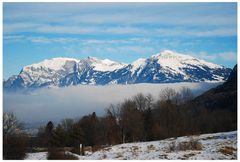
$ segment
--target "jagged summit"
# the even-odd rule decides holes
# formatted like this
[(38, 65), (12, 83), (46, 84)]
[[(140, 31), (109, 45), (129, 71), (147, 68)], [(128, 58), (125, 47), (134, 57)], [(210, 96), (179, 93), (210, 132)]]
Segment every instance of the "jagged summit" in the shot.
[(159, 53), (148, 58), (141, 58), (130, 64), (121, 63), (106, 59), (102, 60), (94, 57), (88, 57), (84, 59), (66, 58), (59, 57), (45, 60), (41, 62), (23, 67), (22, 71), (16, 76), (10, 77), (8, 80), (4, 81), (4, 89), (11, 90), (26, 88), (53, 87), (52, 86), (61, 87), (80, 84), (105, 85), (108, 84), (124, 84), (147, 83), (163, 83), (186, 82), (220, 81), (226, 80), (230, 73), (231, 69), (195, 58), (194, 57), (168, 50), (164, 50)]
[(83, 63), (85, 60), (87, 64), (93, 67), (94, 70), (99, 71), (105, 72), (106, 71), (113, 71), (117, 69), (123, 68), (126, 64), (122, 63), (119, 63), (108, 59), (104, 59), (102, 60), (95, 57), (87, 57), (87, 59), (82, 59)]
[(223, 67), (223, 66), (211, 63), (204, 60), (195, 58), (192, 56), (176, 52), (168, 50), (164, 50), (159, 53), (152, 56), (151, 58), (156, 59), (167, 62), (179, 62), (183, 63), (188, 62), (194, 64), (208, 64), (208, 66), (212, 66), (214, 69), (214, 67), (217, 68)]
[(77, 62), (80, 60), (72, 58), (56, 57), (58, 58), (46, 59), (43, 61), (39, 63), (29, 65), (24, 67), (23, 69), (36, 68), (36, 69), (39, 68), (47, 68), (55, 70), (59, 70), (60, 69), (65, 65), (67, 61), (70, 62)]

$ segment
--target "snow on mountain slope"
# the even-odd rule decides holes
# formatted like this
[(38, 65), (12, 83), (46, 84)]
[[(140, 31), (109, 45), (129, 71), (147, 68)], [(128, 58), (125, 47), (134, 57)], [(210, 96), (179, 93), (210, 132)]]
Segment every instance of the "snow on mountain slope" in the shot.
[(204, 70), (203, 66), (204, 67), (207, 67), (211, 69), (223, 68), (223, 66), (218, 65), (204, 61), (204, 60), (197, 59), (191, 56), (182, 54), (167, 50), (163, 51), (158, 54), (154, 55), (151, 57), (153, 60), (157, 60), (158, 64), (163, 68), (169, 70), (174, 73), (179, 74), (185, 75), (185, 77), (187, 76), (183, 69), (186, 68), (194, 69), (195, 66), (199, 67)]
[(187, 82), (225, 81), (231, 72), (231, 69), (202, 60), (186, 55), (167, 50), (166, 50), (147, 58), (141, 58), (135, 61), (131, 64), (118, 63), (107, 59), (101, 60), (94, 57), (89, 57), (81, 60), (69, 58), (55, 58), (38, 63), (26, 66), (21, 71), (18, 76), (10, 77), (8, 80), (4, 81), (4, 90), (11, 90), (15, 91), (17, 89), (30, 88), (34, 89), (42, 87), (63, 87), (71, 85), (85, 84), (96, 85), (119, 84), (151, 83), (164, 83)]
[[(228, 160), (233, 159), (237, 160), (237, 131), (230, 132), (216, 133), (210, 134), (206, 134), (191, 136), (187, 136), (175, 138), (171, 138), (163, 140), (157, 141), (146, 142), (126, 143), (108, 147), (85, 156), (81, 156), (67, 152), (68, 153), (76, 156), (81, 160), (118, 160), (164, 160), (174, 160), (178, 159), (185, 160)], [(47, 156), (46, 153), (29, 153), (26, 159), (44, 159), (43, 155)], [(187, 149), (187, 147), (183, 148), (178, 146), (182, 144), (186, 144), (190, 141), (196, 141), (199, 147), (197, 147), (194, 149)]]
[(137, 60), (132, 63), (131, 73), (133, 74), (134, 73), (137, 71), (138, 74), (136, 75), (140, 75), (139, 74), (146, 64), (146, 59), (142, 58), (141, 58)]
[(38, 86), (38, 85), (50, 83), (56, 85), (59, 80), (59, 78), (64, 76), (65, 74), (74, 72), (73, 71), (73, 66), (80, 60), (69, 58), (52, 58), (54, 59), (45, 60), (42, 62), (35, 64), (30, 65), (23, 67), (23, 68), (19, 75), (23, 80), (26, 86)]
[(132, 75), (131, 74), (132, 78), (135, 83), (147, 82), (158, 83), (164, 83), (183, 82), (181, 81), (190, 82), (214, 81), (222, 81), (226, 80), (226, 79), (229, 74), (229, 69), (222, 66), (207, 62), (203, 60), (197, 59), (191, 56), (186, 55), (167, 50), (166, 50), (154, 55), (147, 59), (140, 59), (134, 62), (133, 62), (131, 71)]
[(61, 70), (66, 63), (67, 61), (72, 62), (79, 62), (79, 60), (72, 58), (64, 58), (61, 57), (57, 58), (53, 58), (48, 60), (48, 59), (45, 60), (39, 63), (30, 65), (24, 67), (23, 70), (27, 70), (32, 69), (30, 68), (37, 69), (46, 68), (51, 69), (56, 71)]
[(193, 64), (198, 65), (203, 65), (207, 66), (211, 68), (220, 68), (224, 66), (222, 66), (208, 62), (205, 61), (200, 59), (197, 59), (191, 56), (175, 52), (169, 50), (165, 50), (157, 54), (152, 56), (151, 58), (158, 59), (158, 63), (162, 65), (162, 66), (166, 66), (176, 68), (178, 67), (179, 68), (183, 67), (184, 64), (188, 64), (193, 65)]
[(101, 60), (94, 57), (88, 57), (88, 62), (92, 65), (94, 70), (99, 71), (105, 72), (108, 71), (112, 71), (122, 68), (128, 64), (119, 63), (112, 61), (108, 59)]

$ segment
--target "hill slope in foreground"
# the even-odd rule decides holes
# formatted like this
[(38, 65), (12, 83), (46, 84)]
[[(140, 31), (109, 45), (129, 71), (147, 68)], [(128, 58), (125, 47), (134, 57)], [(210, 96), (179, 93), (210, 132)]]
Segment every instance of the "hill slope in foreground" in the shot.
[[(237, 131), (231, 131), (233, 132), (228, 132), (211, 134), (207, 134), (191, 136), (187, 136), (175, 138), (171, 138), (163, 140), (158, 141), (144, 142), (132, 143), (128, 143), (107, 147), (103, 149), (93, 153), (86, 156), (80, 156), (73, 154), (81, 160), (92, 160), (109, 159), (144, 160), (151, 160), (170, 159), (168, 160), (177, 159), (199, 159), (203, 160), (224, 159), (237, 159)], [(29, 153), (26, 159), (46, 159), (47, 154), (45, 151), (40, 153)]]

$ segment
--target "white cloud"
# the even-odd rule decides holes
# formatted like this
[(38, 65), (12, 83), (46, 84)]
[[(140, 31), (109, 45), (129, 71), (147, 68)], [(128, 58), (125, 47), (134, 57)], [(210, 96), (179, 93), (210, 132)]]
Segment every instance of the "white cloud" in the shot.
[(50, 43), (50, 40), (44, 37), (28, 37), (27, 39), (32, 42), (35, 43)]
[(4, 35), (3, 38), (4, 42), (22, 42), (26, 39), (24, 35)]
[(45, 122), (51, 120), (55, 121), (60, 120), (64, 118), (71, 118), (80, 117), (86, 115), (95, 111), (99, 115), (104, 115), (104, 109), (112, 103), (117, 103), (122, 101), (135, 95), (140, 92), (147, 94), (149, 93), (153, 95), (154, 99), (158, 97), (161, 90), (165, 88), (170, 87), (176, 90), (176, 91), (180, 90), (183, 86), (192, 89), (193, 93), (197, 95), (219, 84), (220, 83), (176, 83), (174, 84), (146, 84), (124, 85), (95, 86), (86, 86), (82, 85), (76, 86), (57, 89), (50, 89), (48, 90), (44, 89), (37, 91), (33, 94), (3, 94), (3, 112), (10, 111), (14, 112), (21, 121), (28, 122)]
[(209, 29), (193, 28), (173, 27), (175, 28), (163, 28), (157, 29), (150, 31), (153, 32), (155, 34), (162, 36), (190, 36), (201, 37), (226, 36), (233, 36), (237, 35), (237, 32), (235, 27), (217, 27)]
[(7, 41), (11, 40), (20, 41), (29, 41), (35, 43), (59, 43), (63, 44), (68, 43), (80, 43), (83, 45), (105, 45), (109, 44), (114, 45), (126, 44), (141, 43), (147, 43), (153, 41), (150, 39), (144, 38), (140, 38), (134, 37), (126, 39), (86, 39), (70, 37), (56, 37), (38, 36), (33, 36), (15, 35), (4, 35), (3, 39)]
[(211, 60), (212, 61), (216, 59), (217, 57), (217, 55), (213, 55), (209, 54), (206, 52), (200, 52), (196, 57), (206, 60)]
[(16, 22), (12, 23), (3, 23), (3, 30), (4, 34), (18, 33), (25, 32), (33, 32), (37, 30), (35, 29), (41, 25), (38, 23), (33, 22), (29, 23), (30, 22), (26, 22), (18, 23), (20, 22)]
[(5, 5), (4, 10), (4, 20), (19, 21), (34, 21), (46, 23), (53, 22), (68, 24), (100, 24), (111, 24), (115, 23), (122, 24), (139, 24), (143, 23), (177, 25), (202, 25), (206, 26), (213, 25), (217, 26), (222, 25), (236, 24), (236, 15), (232, 14), (235, 12), (229, 12), (229, 10), (236, 11), (236, 4), (223, 4), (179, 3), (110, 3), (94, 3), (96, 4), (88, 3), (67, 3), (63, 4), (59, 3), (37, 4), (11, 5)]
[(22, 35), (5, 35), (4, 34), (3, 39), (9, 40), (20, 39), (21, 39), (25, 37)]
[(193, 55), (195, 57), (202, 59), (212, 61), (219, 60), (228, 61), (226, 62), (231, 61), (237, 61), (237, 54), (234, 52), (228, 52), (216, 53), (210, 54), (206, 52), (200, 52), (197, 54), (190, 54)]
[(134, 46), (126, 46), (110, 47), (106, 49), (109, 51), (116, 52), (118, 51), (120, 53), (125, 53), (140, 54), (153, 54), (155, 51), (156, 50), (152, 47), (136, 46), (136, 45)]
[(237, 61), (237, 54), (233, 52), (222, 52), (224, 53), (219, 53), (218, 56), (227, 61)]
[(216, 27), (209, 29), (194, 28), (184, 27), (168, 27), (170, 28), (155, 27), (150, 29), (148, 28), (139, 27), (121, 26), (111, 26), (107, 27), (99, 26), (64, 26), (56, 25), (32, 24), (26, 24), (13, 23), (9, 24), (4, 24), (4, 34), (11, 34), (16, 33), (27, 32), (49, 34), (55, 33), (58, 34), (78, 34), (97, 35), (101, 34), (102, 35), (106, 34), (111, 35), (123, 35), (136, 36), (134, 37), (141, 36), (146, 36), (144, 37), (153, 36), (164, 37), (169, 36), (167, 37), (179, 36), (183, 37), (188, 36), (202, 37), (225, 36), (236, 36), (237, 32), (235, 26), (227, 27)]
[[(4, 34), (9, 34), (25, 32), (44, 33), (73, 34), (113, 34), (127, 34), (159, 36), (196, 36), (200, 37), (205, 36), (237, 36), (237, 31), (236, 5), (232, 4), (184, 3), (133, 3), (96, 3), (92, 4), (84, 3), (65, 3), (64, 5), (60, 3), (55, 4), (51, 3), (46, 4), (42, 3), (30, 4), (16, 4), (12, 4), (4, 5)], [(165, 28), (159, 28), (162, 26), (168, 26)]]

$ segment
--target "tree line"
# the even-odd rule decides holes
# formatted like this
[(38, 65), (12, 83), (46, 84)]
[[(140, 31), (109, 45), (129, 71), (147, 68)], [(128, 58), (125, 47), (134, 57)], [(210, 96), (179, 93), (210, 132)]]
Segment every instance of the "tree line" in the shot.
[[(129, 142), (146, 141), (159, 140), (167, 138), (187, 135), (207, 133), (236, 130), (236, 112), (225, 110), (210, 110), (204, 107), (200, 107), (192, 102), (194, 96), (189, 88), (182, 88), (181, 92), (177, 92), (173, 89), (167, 88), (162, 90), (157, 100), (154, 100), (150, 94), (146, 95), (140, 93), (117, 104), (112, 104), (107, 108), (105, 110), (105, 115), (101, 117), (97, 116), (95, 112), (91, 114), (84, 116), (80, 120), (66, 119), (64, 120), (54, 127), (51, 121), (49, 122), (45, 129), (40, 129), (38, 136), (39, 144), (50, 143), (54, 146), (61, 147), (67, 146), (72, 147), (78, 147), (80, 143), (86, 146), (92, 146), (97, 148), (104, 145), (111, 145)], [(50, 134), (45, 132), (50, 122), (51, 123), (51, 142), (47, 142), (48, 138), (44, 137)]]

